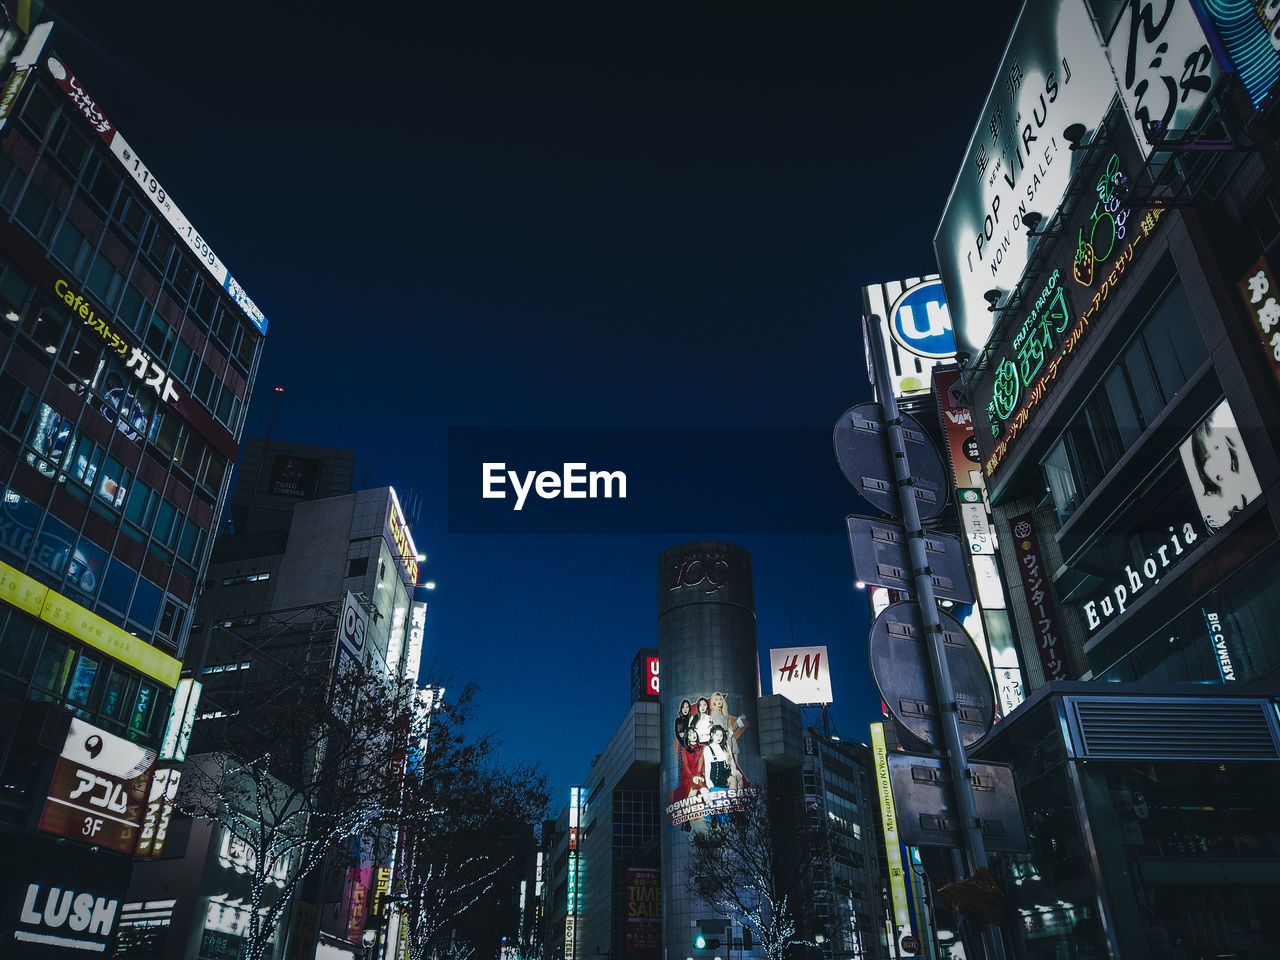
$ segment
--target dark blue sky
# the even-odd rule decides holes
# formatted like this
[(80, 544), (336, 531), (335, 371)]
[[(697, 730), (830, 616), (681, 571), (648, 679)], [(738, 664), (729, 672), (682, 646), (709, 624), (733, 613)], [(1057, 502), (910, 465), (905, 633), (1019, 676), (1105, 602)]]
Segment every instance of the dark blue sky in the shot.
[[(931, 239), (1017, 10), (1014, 0), (979, 3), (721, 5), (685, 3), (264, 4), (86, 0), (45, 4), (57, 21), (52, 43), (268, 317), (271, 326), (247, 433), (265, 433), (272, 386), (285, 386), (275, 437), (357, 450), (357, 475), (416, 494), (422, 510), (413, 534), (439, 587), (428, 614), (426, 667), (433, 674), (482, 685), (482, 723), (503, 730), (506, 756), (543, 765), (562, 803), (627, 709), (628, 667), (637, 648), (656, 643), (656, 557), (668, 544), (710, 535), (737, 541), (753, 552), (760, 645), (828, 644), (835, 673), (837, 726), (846, 738), (863, 738), (880, 705), (866, 666), (866, 601), (854, 589), (842, 517), (867, 510), (838, 477), (829, 452), (803, 463), (736, 463), (709, 484), (732, 491), (748, 469), (772, 492), (743, 513), (741, 529), (655, 528), (651, 535), (448, 534), (446, 430), (460, 427), (831, 428), (840, 412), (868, 395), (858, 321), (862, 285), (935, 270)], [(752, 534), (814, 496), (829, 500), (830, 534)]]

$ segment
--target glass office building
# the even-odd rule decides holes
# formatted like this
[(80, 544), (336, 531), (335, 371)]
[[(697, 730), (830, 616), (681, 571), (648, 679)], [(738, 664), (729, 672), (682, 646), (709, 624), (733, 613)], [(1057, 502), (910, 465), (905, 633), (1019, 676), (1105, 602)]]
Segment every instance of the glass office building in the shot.
[[(16, 931), (4, 955), (54, 956), (101, 949), (119, 914), (105, 910), (123, 894), (131, 848), (180, 675), (193, 604), (225, 498), (266, 329), (266, 320), (51, 45), (48, 23), (26, 34), (11, 25), (4, 33), (10, 56), (0, 73), (0, 730), (0, 825), (19, 852), (52, 867), (14, 873), (3, 894), (4, 929)], [(60, 790), (59, 760), (71, 762), (83, 746), (106, 780), (114, 775), (102, 757), (134, 757), (106, 801), (112, 814), (95, 827)], [(78, 945), (54, 945), (56, 910), (39, 918), (22, 904), (49, 886), (91, 892), (105, 911)], [(54, 833), (69, 837), (49, 856)], [(95, 841), (111, 833), (110, 853)]]

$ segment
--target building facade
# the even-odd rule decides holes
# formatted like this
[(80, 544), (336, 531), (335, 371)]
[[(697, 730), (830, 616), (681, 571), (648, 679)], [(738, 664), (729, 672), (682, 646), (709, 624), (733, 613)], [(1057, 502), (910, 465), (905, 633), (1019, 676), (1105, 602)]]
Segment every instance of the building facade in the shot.
[[(762, 949), (757, 942), (743, 946), (742, 917), (723, 917), (700, 899), (687, 880), (690, 837), (713, 817), (738, 813), (749, 789), (768, 807), (775, 834), (772, 853), (783, 870), (811, 860), (815, 865), (801, 901), (793, 904), (801, 939), (808, 939), (823, 957), (887, 959), (881, 886), (884, 869), (876, 838), (877, 806), (869, 785), (869, 749), (806, 727), (801, 708), (780, 694), (761, 698), (749, 554), (739, 546), (713, 540), (673, 546), (659, 558), (659, 646), (638, 651), (630, 666), (631, 703), (627, 713), (556, 821), (544, 823), (541, 836), (542, 956), (559, 960), (601, 957), (628, 960), (720, 955), (754, 955)], [(743, 771), (749, 784), (719, 786), (707, 760), (709, 745), (722, 739), (713, 729), (738, 732), (738, 753), (732, 764)], [(722, 930), (720, 947), (699, 951), (693, 942), (696, 931)]]
[[(416, 592), (418, 555), (394, 489), (387, 487), (330, 495), (336, 484), (350, 484), (351, 452), (296, 444), (253, 442), (257, 461), (239, 474), (250, 492), (236, 495), (237, 520), (244, 532), (226, 534), (216, 544), (192, 634), (201, 647), (194, 676), (204, 685), (191, 734), (190, 756), (201, 760), (229, 749), (249, 757), (288, 742), (279, 731), (259, 729), (256, 703), (276, 690), (305, 687), (323, 697), (336, 672), (355, 662), (375, 676), (416, 681), (426, 603)], [(130, 903), (173, 900), (168, 918), (153, 918), (146, 954), (136, 943), (127, 955), (182, 960), (215, 960), (241, 949), (248, 921), (239, 892), (249, 850), (237, 855), (224, 827), (182, 818), (161, 859), (138, 868), (130, 892)], [(393, 837), (387, 834), (338, 852), (302, 885), (272, 944), (273, 957), (359, 956), (365, 932), (375, 932), (379, 944), (389, 943), (388, 912), (379, 909), (393, 876)]]
[[(1275, 750), (1258, 746), (1253, 773), (1245, 775), (1223, 711), (1270, 711), (1262, 684), (1280, 676), (1280, 649), (1272, 623), (1280, 602), (1273, 573), (1280, 556), (1280, 463), (1277, 458), (1276, 287), (1270, 263), (1280, 241), (1274, 81), (1280, 73), (1280, 56), (1267, 38), (1275, 19), (1251, 5), (1173, 2), (1158, 21), (1140, 22), (1134, 5), (1058, 0), (1023, 7), (935, 237), (986, 482), (1028, 689), (1046, 687), (1024, 719), (1022, 707), (990, 735), (979, 754), (1012, 761), (1034, 837), (1061, 836), (1027, 857), (999, 857), (1018, 955), (1047, 956), (1065, 948), (1096, 957), (1273, 956), (1266, 914), (1280, 884), (1276, 819), (1242, 801), (1237, 777), (1271, 779)], [(1050, 726), (1076, 711), (1090, 711), (1100, 725), (1076, 724), (1096, 740), (1087, 745)], [(1072, 680), (1104, 681), (1077, 701)], [(1190, 810), (1239, 810), (1232, 823)], [(1102, 751), (1096, 739), (1109, 722), (1110, 747)]]
[[(757, 791), (766, 790), (764, 763), (760, 753), (756, 703), (761, 694), (750, 554), (737, 545), (716, 541), (697, 541), (668, 548), (658, 560), (658, 646), (662, 675), (660, 701), (663, 724), (660, 789), (667, 791), (664, 807), (668, 829), (662, 832), (663, 898), (663, 942), (668, 956), (689, 956), (692, 929), (702, 919), (715, 916), (685, 884), (691, 831), (701, 829), (706, 815), (738, 809)], [(722, 779), (710, 770), (705, 760), (710, 746), (725, 756)]]
[(192, 610), (220, 518), (268, 322), (52, 46), (50, 23), (25, 32), (10, 23), (3, 31), (4, 64), (0, 71), (0, 480), (4, 515), (0, 548), (0, 826), (15, 864), (0, 895), (5, 956), (59, 957), (106, 949), (117, 933), (133, 854), (153, 855), (163, 835), (157, 759), (167, 754), (165, 733), (188, 646)]

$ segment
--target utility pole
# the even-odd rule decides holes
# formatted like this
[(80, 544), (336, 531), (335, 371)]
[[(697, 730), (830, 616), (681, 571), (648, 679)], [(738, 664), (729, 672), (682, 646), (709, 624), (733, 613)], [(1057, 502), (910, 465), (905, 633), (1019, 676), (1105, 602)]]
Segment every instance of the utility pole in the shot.
[[(907, 452), (897, 402), (891, 386), (879, 317), (872, 315), (864, 319), (864, 329), (871, 357), (874, 390), (883, 412), (884, 433), (910, 560), (915, 599), (920, 609), (921, 623), (932, 676), (936, 708), (943, 739), (943, 757), (960, 823), (961, 838), (969, 873), (988, 865), (980, 823), (978, 819), (959, 722), (958, 707), (946, 658), (941, 627)], [(1003, 960), (1003, 944), (998, 934), (985, 937), (989, 960)]]

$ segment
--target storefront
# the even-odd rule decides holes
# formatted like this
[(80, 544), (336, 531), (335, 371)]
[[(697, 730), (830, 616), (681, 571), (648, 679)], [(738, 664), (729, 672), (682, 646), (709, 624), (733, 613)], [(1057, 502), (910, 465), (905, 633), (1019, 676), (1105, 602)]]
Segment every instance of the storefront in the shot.
[(1251, 687), (1246, 697), (1223, 685), (1141, 685), (1057, 682), (1044, 686), (975, 748), (974, 760), (1013, 763), (1031, 841), (1028, 854), (992, 853), (992, 870), (1005, 895), (1003, 932), (1011, 954), (1021, 959), (1147, 957), (1153, 960), (1226, 955), (1257, 960), (1280, 958), (1280, 786), (1280, 725), (1277, 721), (1277, 691)]

